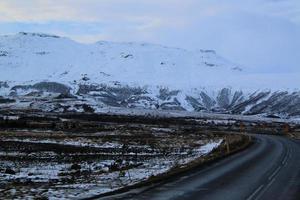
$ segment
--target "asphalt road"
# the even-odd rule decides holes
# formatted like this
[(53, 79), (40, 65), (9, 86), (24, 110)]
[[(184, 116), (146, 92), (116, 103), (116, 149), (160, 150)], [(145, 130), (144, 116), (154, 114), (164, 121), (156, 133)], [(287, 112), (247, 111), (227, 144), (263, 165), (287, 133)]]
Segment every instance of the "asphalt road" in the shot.
[(233, 155), (203, 169), (195, 170), (173, 180), (151, 187), (128, 192), (127, 194), (113, 197), (113, 199), (163, 200), (199, 200), (254, 200), (258, 199), (275, 200), (300, 200), (300, 141), (292, 140), (284, 137), (267, 135), (255, 135), (256, 140), (255, 144), (243, 151)]

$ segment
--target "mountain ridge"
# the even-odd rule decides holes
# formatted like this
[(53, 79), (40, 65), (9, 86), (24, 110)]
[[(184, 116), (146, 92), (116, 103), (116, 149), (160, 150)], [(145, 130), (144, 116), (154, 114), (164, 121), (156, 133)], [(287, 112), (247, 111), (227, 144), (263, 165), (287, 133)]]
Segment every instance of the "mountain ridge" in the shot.
[[(145, 108), (150, 109), (201, 111), (234, 114), (259, 115), (272, 115), (282, 117), (292, 117), (300, 115), (300, 94), (298, 88), (294, 89), (288, 83), (289, 89), (274, 86), (273, 82), (278, 82), (285, 77), (249, 74), (240, 66), (229, 61), (216, 54), (214, 50), (202, 50), (192, 51), (183, 49), (143, 43), (121, 43), (100, 41), (92, 44), (81, 44), (64, 37), (39, 33), (21, 33), (16, 35), (6, 36), (0, 36), (0, 68), (2, 72), (0, 76), (0, 95), (10, 103), (0, 103), (1, 107), (9, 106), (13, 107), (32, 108), (56, 112), (76, 111), (81, 112), (87, 110), (96, 112), (107, 106), (130, 108)], [(285, 79), (294, 82), (291, 76), (287, 75)], [(14, 99), (14, 103), (8, 101)]]

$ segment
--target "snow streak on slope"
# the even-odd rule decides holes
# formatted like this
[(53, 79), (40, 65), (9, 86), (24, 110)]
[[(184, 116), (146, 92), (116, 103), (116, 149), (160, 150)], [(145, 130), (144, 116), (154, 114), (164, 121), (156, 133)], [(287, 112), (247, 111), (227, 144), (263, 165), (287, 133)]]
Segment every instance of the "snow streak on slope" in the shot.
[[(193, 51), (150, 44), (102, 42), (91, 44), (80, 44), (69, 39), (51, 35), (32, 33), (20, 33), (16, 35), (0, 37), (0, 93), (3, 97), (0, 100), (4, 106), (30, 107), (52, 111), (95, 111), (107, 106), (134, 108), (149, 108), (153, 109), (201, 111), (244, 114), (274, 114), (282, 116), (298, 116), (300, 112), (300, 97), (296, 84), (300, 84), (297, 75), (262, 75), (248, 74), (239, 66), (224, 59), (211, 50), (203, 50)], [(45, 104), (45, 98), (49, 101)]]

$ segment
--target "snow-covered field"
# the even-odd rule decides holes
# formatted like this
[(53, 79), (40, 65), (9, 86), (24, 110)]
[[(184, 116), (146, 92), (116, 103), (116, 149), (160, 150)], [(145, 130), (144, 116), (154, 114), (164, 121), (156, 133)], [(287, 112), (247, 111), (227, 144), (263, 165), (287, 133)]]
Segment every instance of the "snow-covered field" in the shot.
[(143, 132), (142, 130), (135, 133), (129, 132), (124, 130), (124, 133), (117, 132), (95, 133), (75, 133), (27, 131), (11, 132), (2, 132), (0, 138), (1, 143), (0, 150), (0, 178), (1, 198), (26, 199), (32, 199), (40, 197), (46, 197), (50, 199), (78, 199), (92, 196), (115, 190), (144, 181), (153, 176), (168, 172), (172, 168), (185, 165), (194, 160), (208, 154), (222, 143), (222, 137), (210, 137), (207, 135), (197, 134), (179, 135), (175, 133), (170, 129), (162, 128), (153, 128), (151, 132)]

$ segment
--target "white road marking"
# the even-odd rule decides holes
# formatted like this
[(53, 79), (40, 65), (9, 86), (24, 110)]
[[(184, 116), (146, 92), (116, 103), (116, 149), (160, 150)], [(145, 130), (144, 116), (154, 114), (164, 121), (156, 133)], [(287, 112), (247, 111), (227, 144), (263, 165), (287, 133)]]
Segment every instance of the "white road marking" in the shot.
[(262, 185), (256, 189), (247, 199), (248, 200), (252, 200), (255, 196), (257, 194), (261, 191), (259, 190), (263, 190), (261, 189), (265, 186), (263, 185)]
[(273, 183), (275, 180), (275, 178), (271, 180), (267, 185), (260, 193), (260, 194), (257, 195), (255, 199), (260, 199), (261, 197)]
[(270, 180), (274, 178), (281, 168), (281, 166), (279, 166), (269, 177), (268, 179)]
[[(278, 167), (268, 178), (269, 182), (263, 190), (257, 195), (255, 199), (259, 199), (272, 184), (274, 183), (275, 179), (276, 176), (282, 167), (282, 166), (278, 166)], [(291, 150), (289, 149), (286, 156), (282, 162), (283, 165), (285, 165), (286, 164), (288, 159), (290, 155)], [(260, 188), (259, 188), (246, 200), (251, 200), (256, 194), (258, 192), (262, 189)]]
[(288, 159), (288, 154), (282, 162), (282, 165), (285, 165)]
[(275, 180), (275, 178), (271, 180), (266, 187), (266, 189), (270, 187), (273, 183)]
[(292, 152), (292, 149), (288, 149), (287, 155), (286, 156), (282, 163), (282, 165), (286, 165), (286, 164), (288, 160), (291, 156)]

